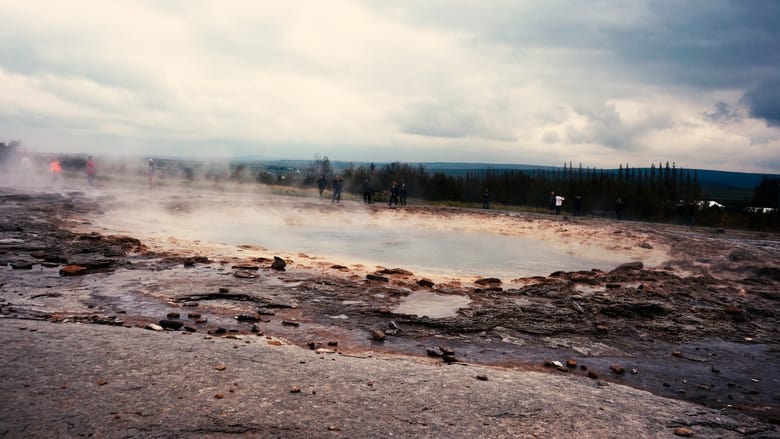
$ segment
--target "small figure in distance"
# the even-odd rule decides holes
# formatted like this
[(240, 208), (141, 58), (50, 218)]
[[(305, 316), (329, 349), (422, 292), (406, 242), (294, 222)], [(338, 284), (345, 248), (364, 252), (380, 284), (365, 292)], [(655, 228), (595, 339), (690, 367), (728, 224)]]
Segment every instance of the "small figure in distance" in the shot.
[(323, 198), (323, 193), (327, 183), (324, 174), (321, 174), (316, 182), (318, 187), (320, 200), (321, 199)]
[(91, 155), (87, 159), (85, 166), (85, 170), (87, 177), (88, 184), (93, 187), (94, 181), (96, 174), (96, 165)]
[(393, 204), (398, 205), (398, 196), (399, 190), (396, 182), (394, 181), (393, 181), (391, 186), (390, 193), (390, 199), (388, 205), (388, 206), (392, 206)]
[(488, 188), (485, 188), (482, 194), (482, 208), (485, 209), (489, 209), (489, 192)]
[(561, 209), (562, 209), (565, 198), (559, 194), (555, 196), (555, 215), (560, 215)]
[(368, 178), (365, 178), (362, 185), (363, 196), (363, 200), (365, 204), (371, 204), (371, 192), (370, 183)]
[(555, 192), (551, 191), (550, 194), (549, 201), (549, 208), (552, 213), (555, 209), (555, 204), (556, 200), (555, 196)]
[(574, 199), (573, 208), (573, 216), (576, 217), (582, 216), (582, 198), (580, 195), (576, 195)]
[(343, 181), (341, 177), (339, 176), (338, 176), (334, 179), (333, 184), (333, 193), (332, 202), (339, 203), (342, 189), (343, 185)]
[(404, 182), (403, 184), (402, 182), (401, 187), (399, 193), (400, 199), (400, 203), (402, 206), (406, 206), (407, 202), (407, 188)]
[(52, 181), (56, 184), (59, 180), (60, 176), (62, 172), (62, 168), (60, 163), (58, 159), (55, 158), (51, 160), (50, 167), (50, 171), (52, 175)]
[(621, 221), (622, 217), (622, 213), (624, 205), (624, 203), (621, 197), (618, 197), (615, 202), (615, 207), (616, 219)]
[(148, 161), (148, 180), (149, 188), (152, 189), (154, 188), (156, 184), (155, 179), (155, 165), (153, 159), (149, 158)]

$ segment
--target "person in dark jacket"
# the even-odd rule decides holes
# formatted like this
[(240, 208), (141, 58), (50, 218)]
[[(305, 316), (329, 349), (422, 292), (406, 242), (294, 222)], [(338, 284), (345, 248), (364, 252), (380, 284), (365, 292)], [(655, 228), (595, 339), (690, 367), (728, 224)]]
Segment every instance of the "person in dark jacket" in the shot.
[(390, 193), (390, 199), (388, 205), (388, 206), (392, 206), (393, 204), (398, 205), (398, 199), (399, 189), (396, 182), (394, 181), (393, 181), (391, 186)]

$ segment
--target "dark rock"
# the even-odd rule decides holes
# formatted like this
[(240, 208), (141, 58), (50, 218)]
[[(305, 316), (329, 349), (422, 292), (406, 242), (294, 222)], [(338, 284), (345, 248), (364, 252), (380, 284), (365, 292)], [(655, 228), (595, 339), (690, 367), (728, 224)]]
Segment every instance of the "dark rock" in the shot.
[(497, 278), (481, 278), (474, 281), (475, 284), (484, 286), (487, 285), (494, 285), (499, 284), (497, 285), (503, 284), (501, 280)]
[(649, 249), (653, 249), (652, 245), (646, 242), (642, 242), (639, 246), (640, 248)]
[(222, 327), (219, 327), (212, 331), (209, 331), (210, 334), (214, 334), (219, 335), (228, 333), (226, 329)]
[(285, 326), (299, 327), (300, 325), (299, 323), (294, 321), (283, 320), (282, 319), (281, 324)]
[(483, 381), (488, 381), (488, 379), (487, 375), (485, 375), (481, 374), (476, 376), (477, 379)]
[(422, 287), (433, 288), (435, 284), (432, 280), (426, 278), (422, 278), (417, 281), (417, 284)]
[(199, 313), (188, 313), (188, 318), (193, 319), (197, 319), (201, 317), (202, 315)]
[(606, 285), (605, 283), (605, 288), (610, 289), (616, 289), (621, 288), (621, 284), (617, 283), (607, 283)]
[(374, 274), (367, 274), (365, 279), (383, 282), (389, 282), (389, 278), (382, 276)]
[(429, 356), (438, 357), (442, 357), (444, 354), (439, 347), (434, 347), (430, 348), (426, 348), (426, 354)]
[(275, 316), (275, 312), (264, 309), (258, 309), (257, 312), (260, 315)]
[(260, 328), (256, 325), (253, 325), (251, 328), (251, 332), (256, 333), (257, 333), (261, 332)]
[(329, 346), (338, 346), (338, 341), (335, 341), (331, 340), (333, 341), (328, 341), (327, 344)]
[(445, 355), (441, 358), (444, 362), (449, 364), (459, 362), (459, 360), (453, 355)]
[(780, 281), (780, 267), (762, 267), (757, 269), (754, 273), (754, 277), (759, 278), (768, 279), (776, 281)]
[(348, 267), (341, 265), (335, 264), (330, 267), (332, 269), (343, 271), (348, 271)]
[(179, 330), (183, 326), (183, 322), (172, 320), (160, 320), (159, 323), (160, 326), (165, 329)]
[(180, 317), (180, 313), (176, 312), (171, 312), (167, 314), (167, 317), (170, 319), (179, 319)]
[(613, 373), (621, 375), (624, 374), (625, 371), (623, 366), (615, 364), (611, 365), (610, 364), (610, 369)]
[(246, 315), (240, 315), (236, 316), (237, 321), (242, 322), (256, 323), (259, 319), (257, 317)]
[(640, 261), (635, 261), (637, 262), (631, 262), (622, 264), (617, 267), (613, 270), (613, 272), (622, 271), (628, 271), (641, 270), (644, 268), (644, 264)]
[(413, 276), (413, 273), (407, 270), (406, 270), (399, 268), (393, 268), (389, 269), (385, 268), (376, 272), (377, 274), (392, 275), (396, 275)]
[(271, 265), (271, 268), (277, 270), (281, 271), (285, 271), (286, 267), (287, 264), (285, 260), (277, 256), (274, 256), (274, 260)]
[(454, 355), (455, 353), (454, 349), (444, 346), (438, 346), (438, 347), (444, 354), (445, 355)]
[(197, 263), (202, 263), (206, 264), (211, 262), (207, 257), (203, 256), (194, 256), (192, 257), (188, 257), (184, 259), (183, 264), (185, 266), (189, 267), (193, 266)]
[(592, 379), (598, 379), (598, 374), (592, 371), (588, 371), (587, 376)]
[(225, 287), (220, 287), (218, 291), (220, 293), (224, 294), (229, 292), (229, 289)]
[(10, 265), (12, 269), (20, 269), (31, 270), (33, 267), (34, 263), (26, 261), (15, 261), (17, 262), (12, 262)]
[(197, 329), (194, 328), (189, 326), (184, 326), (183, 329), (188, 332), (197, 332)]

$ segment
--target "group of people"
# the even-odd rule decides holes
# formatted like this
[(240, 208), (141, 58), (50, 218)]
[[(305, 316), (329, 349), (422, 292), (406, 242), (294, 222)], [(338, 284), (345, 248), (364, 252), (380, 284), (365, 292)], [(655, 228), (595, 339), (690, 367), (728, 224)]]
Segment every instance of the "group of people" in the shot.
[[(564, 202), (566, 198), (560, 193), (551, 192), (549, 200), (549, 209), (556, 215), (560, 215)], [(572, 213), (574, 217), (578, 217), (582, 216), (582, 196), (576, 195), (573, 201)], [(623, 216), (624, 202), (621, 196), (615, 200), (614, 206), (615, 212), (615, 216), (617, 220), (622, 220)]]
[[(398, 205), (405, 206), (407, 203), (407, 188), (405, 184), (398, 185), (396, 181), (393, 181), (389, 191), (389, 199), (388, 206)], [(331, 203), (340, 203), (341, 195), (343, 188), (343, 178), (337, 175), (332, 182), (332, 192)], [(362, 184), (362, 192), (364, 204), (372, 204), (372, 199), (373, 191), (368, 178), (365, 178)], [(318, 188), (320, 200), (324, 198), (324, 192), (327, 186), (327, 180), (322, 173), (316, 182)]]
[[(95, 161), (91, 155), (87, 157), (84, 167), (84, 171), (89, 186), (94, 186), (97, 172), (97, 166)], [(60, 159), (54, 158), (50, 162), (49, 169), (53, 183), (56, 183), (60, 181), (63, 169)], [(156, 180), (155, 176), (156, 172), (154, 160), (150, 158), (147, 163), (148, 184), (150, 188), (154, 188), (156, 185)]]

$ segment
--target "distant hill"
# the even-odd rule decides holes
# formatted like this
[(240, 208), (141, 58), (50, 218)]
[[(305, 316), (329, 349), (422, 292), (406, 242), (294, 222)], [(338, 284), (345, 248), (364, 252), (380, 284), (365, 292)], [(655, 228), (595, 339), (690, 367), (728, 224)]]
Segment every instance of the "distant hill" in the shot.
[[(685, 169), (686, 172), (696, 172), (700, 184), (705, 194), (714, 199), (735, 200), (742, 200), (752, 196), (753, 189), (757, 187), (764, 177), (779, 178), (780, 174), (767, 174), (697, 169)], [(548, 171), (561, 168), (553, 166), (522, 164), (463, 163), (459, 162), (411, 162), (410, 165), (416, 166), (420, 164), (430, 173), (443, 173), (449, 175), (463, 175), (469, 173), (489, 171)], [(249, 158), (235, 158), (232, 162), (243, 161), (249, 161), (277, 168), (284, 168), (305, 169), (312, 165), (313, 160), (253, 160)], [(337, 171), (345, 169), (351, 165), (358, 166), (368, 166), (370, 162), (352, 162), (331, 160), (330, 164)], [(618, 173), (618, 168), (604, 169), (606, 173)], [(378, 168), (389, 163), (383, 162), (373, 162)], [(638, 169), (649, 170), (649, 168), (636, 168)]]

